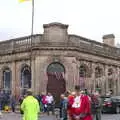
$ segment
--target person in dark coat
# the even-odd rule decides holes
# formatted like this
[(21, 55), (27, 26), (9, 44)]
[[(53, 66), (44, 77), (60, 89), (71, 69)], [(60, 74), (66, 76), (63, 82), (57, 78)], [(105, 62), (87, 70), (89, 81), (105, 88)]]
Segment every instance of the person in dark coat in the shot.
[(0, 110), (3, 110), (4, 106), (4, 103), (3, 105), (4, 101), (4, 92), (2, 91), (0, 91)]
[(61, 97), (60, 104), (60, 119), (63, 120), (67, 120), (67, 109), (68, 103), (67, 105), (68, 101), (67, 103), (67, 97), (66, 99), (64, 94), (60, 94), (62, 95), (59, 97)]
[[(22, 103), (25, 97), (26, 96), (21, 96), (19, 100), (20, 105), (20, 107)], [(20, 113), (23, 114), (23, 112), (20, 108)]]
[(15, 112), (16, 100), (15, 96), (13, 94), (10, 99), (11, 106), (12, 112)]
[(93, 120), (101, 120), (101, 101), (100, 96), (98, 92), (95, 92), (95, 93), (91, 95), (91, 107), (93, 116)]

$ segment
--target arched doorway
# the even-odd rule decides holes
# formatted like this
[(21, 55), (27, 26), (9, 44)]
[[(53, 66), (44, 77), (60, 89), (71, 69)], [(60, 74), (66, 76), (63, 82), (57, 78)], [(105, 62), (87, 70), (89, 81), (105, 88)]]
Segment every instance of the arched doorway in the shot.
[(47, 92), (53, 93), (51, 94), (54, 96), (56, 103), (57, 105), (60, 99), (60, 94), (64, 93), (66, 90), (66, 85), (64, 77), (65, 71), (65, 69), (63, 65), (59, 63), (53, 63), (49, 65), (47, 69), (48, 80), (47, 87)]
[(31, 74), (30, 67), (27, 65), (25, 65), (21, 70), (21, 94), (24, 95), (27, 89), (31, 88)]
[(11, 87), (12, 89), (11, 84), (12, 77), (10, 68), (5, 68), (3, 71), (3, 83), (2, 87), (3, 85), (3, 90), (7, 93), (11, 93)]

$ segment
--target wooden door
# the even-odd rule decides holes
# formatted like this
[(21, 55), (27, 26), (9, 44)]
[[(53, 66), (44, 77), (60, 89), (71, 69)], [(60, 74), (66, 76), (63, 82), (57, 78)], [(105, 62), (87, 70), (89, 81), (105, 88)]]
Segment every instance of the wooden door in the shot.
[(66, 85), (64, 77), (65, 71), (63, 65), (62, 65), (58, 63), (52, 63), (49, 67), (48, 65), (47, 73), (48, 77), (47, 92), (49, 92), (54, 96), (57, 106), (60, 100), (60, 94), (64, 93), (66, 90)]

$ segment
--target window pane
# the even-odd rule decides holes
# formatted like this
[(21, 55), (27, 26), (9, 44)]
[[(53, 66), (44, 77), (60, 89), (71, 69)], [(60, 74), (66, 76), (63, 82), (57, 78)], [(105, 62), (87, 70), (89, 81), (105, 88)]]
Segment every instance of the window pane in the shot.
[(3, 80), (4, 86), (3, 84), (4, 89), (10, 90), (11, 86), (11, 74), (10, 70), (5, 70), (3, 73), (4, 77), (3, 75)]

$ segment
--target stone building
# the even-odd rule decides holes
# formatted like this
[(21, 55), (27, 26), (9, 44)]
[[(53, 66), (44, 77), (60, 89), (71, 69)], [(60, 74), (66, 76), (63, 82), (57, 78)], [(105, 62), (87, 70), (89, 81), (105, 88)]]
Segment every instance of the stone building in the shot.
[(94, 90), (98, 87), (100, 89), (102, 94), (104, 94), (112, 89), (114, 94), (118, 95), (120, 90), (120, 49), (115, 47), (114, 46), (114, 38), (115, 38), (113, 34), (103, 36), (103, 44), (80, 36), (68, 34), (68, 25), (63, 24), (59, 23), (52, 23), (43, 25), (44, 30), (44, 34), (38, 34), (31, 36), (24, 37), (0, 42), (0, 88), (6, 91), (10, 91), (14, 94), (18, 95), (23, 94), (23, 91), (31, 87), (35, 94), (39, 94), (41, 92), (50, 92), (58, 98), (59, 94), (64, 92), (67, 90), (74, 90), (74, 85), (79, 84), (81, 87), (81, 89), (87, 88), (89, 90)]

